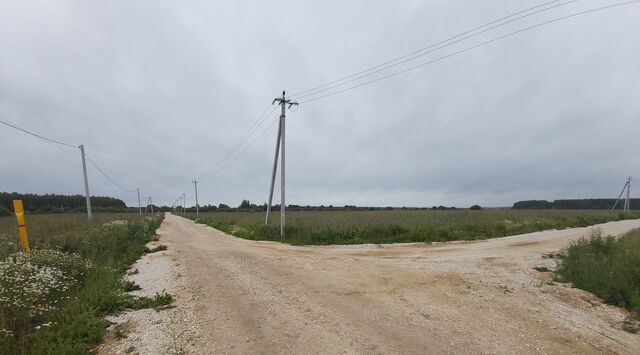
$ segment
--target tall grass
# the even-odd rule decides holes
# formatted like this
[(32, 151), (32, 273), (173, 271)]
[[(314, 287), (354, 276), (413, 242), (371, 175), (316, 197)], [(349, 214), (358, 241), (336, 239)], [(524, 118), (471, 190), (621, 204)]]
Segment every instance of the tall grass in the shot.
[[(201, 213), (197, 221), (239, 237), (255, 240), (275, 240), (300, 245), (355, 244), (372, 243), (423, 242), (483, 239), (553, 229), (585, 226), (627, 218), (640, 218), (640, 213), (636, 212), (628, 215), (614, 214), (609, 211), (535, 210), (458, 210), (451, 211), (426, 210), (383, 210), (379, 211), (303, 211), (287, 212), (286, 238), (280, 238), (279, 213), (273, 213), (271, 225), (264, 227), (264, 212), (221, 212)], [(187, 214), (189, 218), (196, 219), (195, 214)]]
[(560, 263), (556, 271), (557, 279), (565, 282), (569, 282), (579, 288), (590, 292), (598, 296), (608, 303), (629, 309), (634, 313), (636, 317), (640, 316), (640, 229), (636, 229), (625, 234), (618, 238), (603, 235), (598, 231), (573, 243), (561, 253)]
[[(124, 292), (124, 286), (121, 277), (127, 268), (144, 253), (145, 244), (151, 241), (162, 220), (162, 216), (158, 215), (142, 220), (131, 214), (99, 214), (89, 223), (83, 215), (72, 214), (64, 215), (51, 215), (27, 216), (32, 252), (28, 256), (17, 251), (15, 221), (11, 218), (0, 218), (0, 242), (2, 246), (0, 268), (0, 292), (4, 297), (0, 298), (0, 354), (78, 354), (87, 353), (91, 347), (102, 339), (106, 326), (103, 316), (127, 308), (136, 308), (161, 305), (171, 301), (170, 296), (164, 295), (148, 299), (135, 299)], [(40, 275), (42, 280), (52, 281), (50, 289), (35, 292), (41, 297), (20, 308), (14, 304), (30, 295), (27, 291), (40, 286), (42, 282), (34, 277), (34, 287), (24, 289), (18, 286), (24, 279), (24, 275)], [(70, 281), (79, 265), (89, 265), (78, 277)], [(45, 311), (34, 314), (39, 304), (51, 305)], [(11, 275), (23, 275), (16, 279)]]

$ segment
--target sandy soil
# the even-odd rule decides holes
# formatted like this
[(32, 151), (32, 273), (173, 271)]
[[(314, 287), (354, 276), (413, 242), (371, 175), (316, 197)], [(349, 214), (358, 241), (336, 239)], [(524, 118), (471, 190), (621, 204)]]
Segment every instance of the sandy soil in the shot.
[[(114, 321), (127, 326), (128, 338), (108, 341), (102, 351), (106, 353), (123, 353), (128, 349), (135, 353), (256, 353), (267, 354), (334, 353), (338, 354), (451, 353), (506, 354), (607, 353), (640, 354), (640, 335), (622, 331), (621, 324), (627, 314), (624, 310), (606, 305), (590, 294), (552, 281), (549, 273), (534, 271), (535, 266), (554, 267), (554, 261), (543, 256), (590, 232), (591, 227), (542, 232), (483, 241), (422, 244), (297, 247), (271, 242), (255, 242), (236, 238), (186, 219), (168, 214), (160, 231), (161, 242), (169, 247), (165, 253), (147, 255), (134, 267), (140, 270), (136, 280), (147, 294), (163, 286), (176, 297), (176, 308), (162, 312), (148, 311), (131, 312)], [(607, 223), (598, 226), (605, 234), (618, 234), (640, 226), (640, 219)]]

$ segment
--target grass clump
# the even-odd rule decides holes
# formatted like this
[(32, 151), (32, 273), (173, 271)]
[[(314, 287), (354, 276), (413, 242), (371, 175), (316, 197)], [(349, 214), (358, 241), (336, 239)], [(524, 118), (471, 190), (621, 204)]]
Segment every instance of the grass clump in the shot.
[(158, 246), (151, 248), (145, 247), (144, 250), (145, 253), (155, 253), (155, 252), (167, 250), (168, 247), (165, 245), (158, 245)]
[(640, 229), (636, 229), (618, 237), (604, 236), (598, 231), (573, 243), (562, 252), (562, 258), (556, 271), (556, 280), (571, 283), (576, 287), (591, 292), (610, 304), (626, 308), (632, 312), (624, 327), (629, 330), (637, 329), (637, 322), (640, 318)]
[(122, 287), (123, 291), (128, 292), (139, 290), (141, 290), (141, 287), (134, 282), (129, 280), (127, 280), (122, 282)]
[(126, 304), (126, 308), (135, 309), (145, 309), (152, 308), (157, 310), (164, 309), (169, 307), (173, 301), (173, 297), (169, 294), (165, 292), (160, 293), (156, 293), (153, 297), (140, 297), (134, 298), (127, 303)]

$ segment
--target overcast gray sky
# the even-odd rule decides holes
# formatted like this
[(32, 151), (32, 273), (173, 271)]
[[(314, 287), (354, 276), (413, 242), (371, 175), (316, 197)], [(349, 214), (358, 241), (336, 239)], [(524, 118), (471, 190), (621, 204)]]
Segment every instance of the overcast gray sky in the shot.
[[(0, 1), (0, 117), (23, 128), (74, 145), (84, 143), (89, 154), (107, 174), (126, 189), (140, 188), (144, 197), (151, 195), (157, 203), (171, 204), (181, 193), (187, 193), (187, 204), (194, 204), (192, 179), (209, 171), (234, 145), (284, 88), (291, 94), (320, 85), (424, 47), (490, 21), (545, 2), (541, 0), (336, 1)], [(301, 105), (287, 115), (287, 202), (297, 204), (408, 206), (457, 205), (505, 206), (524, 199), (616, 197), (628, 174), (640, 178), (640, 26), (640, 3), (553, 23), (352, 91)], [(0, 125), (0, 191), (77, 194), (83, 193), (79, 150), (55, 145)], [(238, 204), (244, 197), (258, 204), (266, 201), (276, 133), (275, 124), (227, 168), (199, 179), (200, 204)], [(427, 55), (394, 70), (429, 61), (504, 34), (560, 16), (617, 2), (583, 0), (523, 19)], [(118, 188), (89, 166), (91, 194), (117, 196), (133, 206), (137, 197)], [(277, 117), (274, 111), (246, 143), (253, 141)]]

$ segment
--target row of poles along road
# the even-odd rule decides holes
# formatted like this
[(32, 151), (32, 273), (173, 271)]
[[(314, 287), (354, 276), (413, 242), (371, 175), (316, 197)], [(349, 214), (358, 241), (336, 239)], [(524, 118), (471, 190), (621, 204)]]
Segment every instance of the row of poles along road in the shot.
[[(286, 217), (286, 183), (285, 175), (286, 161), (286, 107), (290, 108), (299, 104), (286, 98), (286, 94), (283, 90), (282, 96), (274, 99), (272, 104), (278, 103), (281, 108), (281, 112), (279, 117), (275, 151), (270, 186), (269, 195), (264, 225), (268, 226), (272, 204), (278, 165), (280, 159), (280, 174), (281, 192), (280, 215), (280, 233), (283, 237), (285, 233)], [(80, 145), (79, 148), (81, 153), (87, 212), (89, 220), (92, 215), (88, 181), (85, 158), (84, 145)], [(624, 213), (629, 213), (630, 207), (630, 195), (631, 181), (632, 177), (628, 177), (621, 191), (612, 208), (612, 212), (616, 208), (624, 193), (626, 192), (625, 200), (623, 209)], [(184, 213), (186, 210), (186, 194), (183, 193), (172, 205), (173, 212)], [(197, 189), (198, 180), (191, 181), (194, 185), (196, 215), (199, 215), (198, 188)], [(142, 214), (140, 195), (139, 187), (137, 189), (138, 205), (139, 213)], [(147, 207), (151, 206), (151, 211), (153, 214), (153, 207), (151, 198), (150, 196), (147, 202)]]

